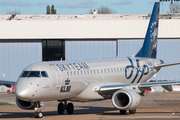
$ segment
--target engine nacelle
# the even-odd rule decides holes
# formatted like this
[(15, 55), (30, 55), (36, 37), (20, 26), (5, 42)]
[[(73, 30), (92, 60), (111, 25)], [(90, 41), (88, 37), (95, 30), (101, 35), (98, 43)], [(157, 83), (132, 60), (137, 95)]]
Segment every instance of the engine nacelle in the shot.
[(18, 106), (19, 107), (22, 109), (29, 110), (33, 110), (35, 108), (35, 104), (33, 104), (33, 103), (21, 100), (16, 97), (16, 103)]
[(114, 93), (112, 97), (112, 103), (117, 109), (124, 110), (132, 110), (137, 108), (140, 102), (141, 97), (140, 96), (140, 95), (133, 90), (129, 89), (123, 89), (125, 90), (121, 89), (123, 90), (119, 90)]

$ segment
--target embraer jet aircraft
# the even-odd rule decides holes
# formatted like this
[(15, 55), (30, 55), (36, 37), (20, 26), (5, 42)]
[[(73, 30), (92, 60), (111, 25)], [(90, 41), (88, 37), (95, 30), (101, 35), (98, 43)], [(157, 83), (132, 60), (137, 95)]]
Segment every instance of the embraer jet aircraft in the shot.
[(180, 63), (176, 63), (166, 64), (161, 60), (156, 59), (157, 53), (157, 38), (158, 34), (159, 12), (159, 8), (160, 4), (158, 1), (154, 6), (144, 42), (142, 47), (139, 51), (134, 57), (110, 59), (89, 60), (69, 61), (48, 62), (44, 62), (31, 65), (24, 69), (17, 82), (4, 81), (0, 81), (0, 83), (7, 85), (11, 84), (15, 84), (15, 88), (16, 102), (19, 107), (23, 109), (35, 109), (34, 117), (42, 119), (43, 115), (40, 109), (41, 106), (40, 101), (51, 101), (56, 100), (60, 102), (57, 108), (58, 114), (63, 114), (66, 109), (68, 114), (73, 114), (74, 108), (72, 103), (67, 103), (67, 101), (84, 101), (82, 102), (91, 101), (111, 99), (113, 106), (119, 109), (121, 114), (126, 114), (127, 109), (130, 114), (135, 114), (141, 98), (145, 90), (152, 86), (161, 86), (167, 90), (172, 91), (171, 85), (176, 84), (180, 84), (180, 81), (163, 82), (153, 83), (146, 83), (146, 81), (159, 71), (163, 67), (180, 64)]

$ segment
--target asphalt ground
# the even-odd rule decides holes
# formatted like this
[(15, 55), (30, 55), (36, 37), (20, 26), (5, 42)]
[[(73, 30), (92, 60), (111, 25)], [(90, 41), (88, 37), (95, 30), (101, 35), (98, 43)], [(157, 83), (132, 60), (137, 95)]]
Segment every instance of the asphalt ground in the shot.
[[(173, 119), (174, 120), (180, 120), (180, 92), (156, 92), (152, 93), (150, 92), (144, 94), (146, 95), (142, 97), (140, 105), (137, 109), (137, 110), (136, 114), (129, 114), (128, 111), (126, 115), (121, 115), (117, 109), (112, 106), (111, 100), (100, 101), (92, 102), (84, 102), (86, 103), (78, 102), (73, 102), (75, 109), (74, 114), (70, 115), (69, 116), (66, 112), (62, 115), (59, 115), (57, 111), (57, 107), (58, 103), (57, 101), (47, 102), (45, 102), (45, 107), (44, 105), (41, 109), (43, 113), (44, 117), (40, 119), (47, 120), (79, 120), (120, 120), (118, 119), (133, 120), (164, 120), (164, 119), (169, 120)], [(36, 119), (38, 118), (33, 118), (34, 114), (34, 110), (25, 110), (21, 109), (16, 105), (15, 100), (15, 95), (12, 94), (0, 93), (0, 102), (6, 102), (14, 104), (15, 105), (1, 105), (0, 108), (0, 120), (21, 120)]]

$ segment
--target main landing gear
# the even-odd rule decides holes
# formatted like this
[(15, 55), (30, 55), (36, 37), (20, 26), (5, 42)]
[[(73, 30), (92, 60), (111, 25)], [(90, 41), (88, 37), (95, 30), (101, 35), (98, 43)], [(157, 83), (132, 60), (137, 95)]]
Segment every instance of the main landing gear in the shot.
[(41, 107), (39, 102), (37, 102), (36, 105), (35, 109), (34, 118), (42, 118), (43, 117), (43, 113), (41, 111), (40, 107)]
[[(68, 114), (73, 114), (74, 110), (74, 107), (72, 103), (68, 103), (67, 105), (67, 101), (59, 101), (62, 103), (59, 103), (58, 107), (57, 108), (58, 113), (60, 114), (64, 114), (65, 109), (66, 110)], [(63, 102), (65, 103), (63, 104), (62, 102)]]
[[(134, 110), (129, 110), (130, 115), (131, 114), (135, 114), (136, 113), (136, 109), (132, 109)], [(126, 111), (128, 110), (120, 110), (120, 114), (124, 114), (122, 115), (126, 114)]]

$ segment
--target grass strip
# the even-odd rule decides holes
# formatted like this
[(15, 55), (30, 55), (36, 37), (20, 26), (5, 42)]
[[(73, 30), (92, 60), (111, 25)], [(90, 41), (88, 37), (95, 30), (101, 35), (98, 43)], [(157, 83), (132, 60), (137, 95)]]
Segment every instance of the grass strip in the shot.
[(4, 102), (0, 102), (0, 105), (14, 105), (9, 103)]

